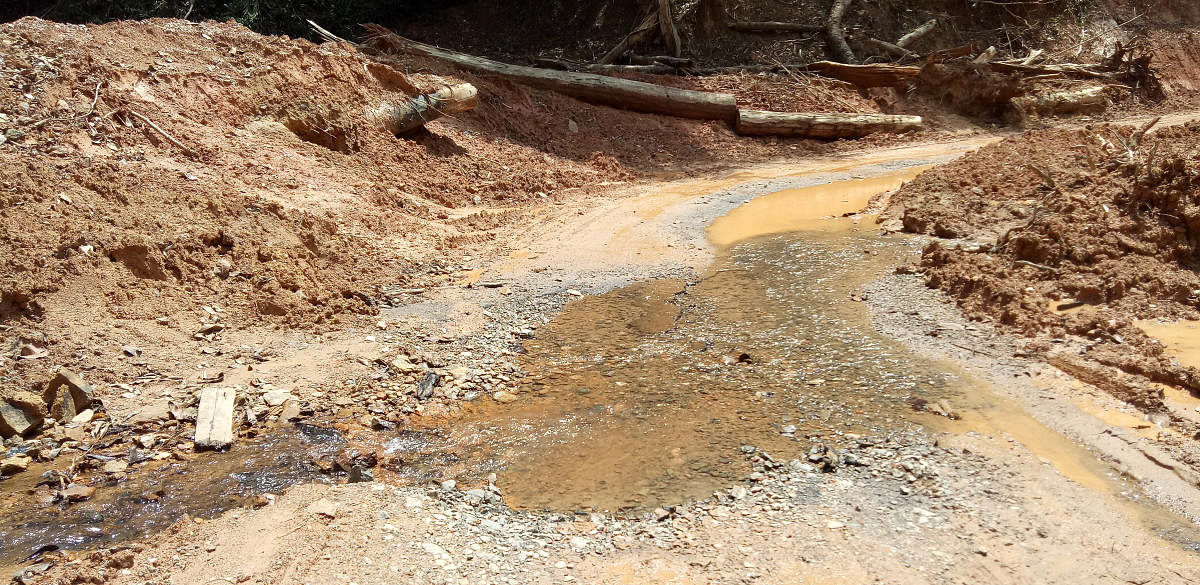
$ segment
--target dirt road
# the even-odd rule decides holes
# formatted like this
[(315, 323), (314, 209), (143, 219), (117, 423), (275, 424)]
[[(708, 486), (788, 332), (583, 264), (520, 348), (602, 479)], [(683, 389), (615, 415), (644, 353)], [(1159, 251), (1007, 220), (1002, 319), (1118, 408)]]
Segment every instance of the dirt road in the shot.
[[(822, 219), (832, 207), (866, 202), (837, 199), (791, 219), (808, 230), (800, 233), (739, 233), (737, 225), (769, 225), (770, 221), (735, 222), (737, 214), (775, 215), (765, 195), (796, 188), (795, 203), (815, 194), (804, 187), (902, 180), (923, 165), (942, 163), (990, 139), (885, 151), (790, 166), (755, 168), (721, 177), (648, 186), (627, 197), (604, 200), (586, 212), (549, 209), (503, 256), (471, 275), (476, 286), (444, 288), (418, 303), (387, 310), (381, 337), (395, 326), (468, 339), (455, 348), (497, 361), (516, 360), (541, 386), (521, 383), (510, 401), (489, 402), (416, 426), (434, 430), (443, 419), (462, 429), (482, 420), (490, 442), (516, 446), (473, 459), (469, 441), (445, 444), (440, 466), (429, 464), (432, 439), (404, 453), (429, 473), (419, 485), (395, 486), (381, 469), (376, 482), (292, 487), (263, 507), (234, 510), (210, 521), (183, 520), (169, 531), (53, 569), (59, 577), (119, 582), (376, 583), (865, 583), (1188, 583), (1200, 578), (1196, 549), (1196, 489), (1144, 454), (1155, 440), (1117, 415), (1128, 408), (1040, 363), (1020, 357), (1019, 345), (983, 324), (967, 322), (914, 275), (889, 275), (891, 267), (917, 258), (922, 240), (879, 233), (868, 216)], [(656, 479), (651, 507), (571, 509), (513, 510), (502, 501), (531, 501), (530, 493), (616, 493), (648, 475)], [(677, 381), (704, 375), (714, 390), (678, 407), (616, 390), (656, 372)], [(680, 414), (698, 409), (712, 421), (729, 415), (750, 423), (702, 429), (723, 451), (708, 454), (671, 451)], [(316, 344), (280, 363), (372, 355), (376, 341)], [(691, 502), (671, 502), (667, 496), (727, 475), (740, 474)], [(598, 417), (617, 420), (625, 408), (634, 413), (626, 426), (590, 427), (579, 414), (605, 405)], [(636, 281), (674, 278), (664, 302), (645, 289), (620, 289)], [(777, 298), (809, 299), (780, 309), (809, 316), (794, 323), (773, 321)], [(530, 355), (505, 356), (505, 348), (529, 335)], [(521, 435), (550, 439), (535, 449), (511, 440)], [(732, 310), (745, 332), (719, 326)], [(710, 456), (719, 471), (687, 465)], [(777, 418), (760, 420), (734, 400)], [(519, 424), (491, 424), (520, 412)]]

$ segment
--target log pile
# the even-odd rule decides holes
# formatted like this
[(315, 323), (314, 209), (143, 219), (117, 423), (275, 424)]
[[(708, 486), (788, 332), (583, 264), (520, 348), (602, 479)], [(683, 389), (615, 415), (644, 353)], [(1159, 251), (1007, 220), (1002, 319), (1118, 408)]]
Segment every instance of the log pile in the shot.
[[(584, 101), (637, 111), (682, 117), (727, 121), (740, 133), (755, 135), (769, 134), (827, 139), (857, 137), (876, 132), (905, 132), (920, 128), (921, 118), (914, 116), (872, 116), (855, 113), (781, 113), (739, 109), (732, 94), (688, 90), (582, 72), (519, 66), (456, 52), (406, 39), (379, 25), (364, 25), (371, 35), (369, 45), (383, 51), (418, 55), (435, 59), (478, 73), (498, 76), (516, 83), (558, 92)], [(839, 70), (842, 74), (868, 84), (883, 81), (893, 83), (913, 72), (866, 66), (851, 66), (830, 63), (816, 67), (828, 71)], [(401, 130), (421, 120), (419, 112), (429, 111), (417, 99), (392, 110), (383, 119), (393, 120), (391, 128)]]

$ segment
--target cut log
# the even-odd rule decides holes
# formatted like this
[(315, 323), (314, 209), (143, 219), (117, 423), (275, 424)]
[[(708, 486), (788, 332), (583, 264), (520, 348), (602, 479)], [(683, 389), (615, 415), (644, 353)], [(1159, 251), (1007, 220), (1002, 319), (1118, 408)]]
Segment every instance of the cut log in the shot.
[(1106, 86), (1093, 86), (1077, 90), (1042, 93), (1013, 98), (1011, 102), (1015, 111), (1023, 122), (1037, 116), (1050, 116), (1099, 111), (1104, 110), (1110, 103), (1105, 91)]
[(196, 428), (194, 442), (196, 449), (223, 449), (229, 447), (233, 441), (233, 415), (235, 395), (235, 390), (231, 388), (220, 388), (210, 387), (202, 391), (197, 413)]
[(635, 29), (627, 35), (612, 49), (601, 58), (597, 63), (604, 64), (612, 64), (622, 55), (628, 50), (630, 46), (648, 38), (655, 28), (657, 21), (657, 11), (651, 11)]
[(669, 54), (674, 57), (679, 57), (681, 54), (681, 39), (673, 19), (670, 0), (657, 0), (659, 29), (665, 46)]
[(912, 31), (902, 36), (895, 44), (897, 46), (901, 48), (907, 48), (918, 41), (926, 35), (933, 31), (937, 27), (938, 21), (935, 19), (931, 19)]
[(735, 128), (740, 135), (775, 135), (825, 139), (856, 138), (879, 132), (890, 133), (901, 133), (920, 129), (923, 121), (919, 116), (837, 113), (785, 113), (742, 109), (739, 113)]
[(514, 82), (538, 88), (554, 91), (586, 101), (630, 110), (691, 118), (725, 120), (731, 122), (737, 118), (737, 105), (735, 97), (730, 94), (680, 89), (587, 73), (567, 72), (513, 65), (451, 51), (405, 39), (378, 25), (366, 24), (365, 28), (372, 33), (375, 45), (389, 50), (429, 57), (453, 64), (474, 72), (495, 75)]
[(783, 22), (767, 22), (735, 21), (728, 24), (729, 28), (740, 32), (764, 34), (793, 33), (813, 33), (824, 32), (827, 26), (817, 25), (811, 25)]
[(826, 33), (829, 44), (828, 48), (832, 58), (843, 63), (852, 64), (857, 63), (857, 59), (845, 39), (843, 28), (843, 18), (846, 11), (853, 0), (835, 0), (830, 13), (826, 28)]
[(378, 121), (385, 129), (395, 135), (403, 134), (421, 127), (431, 121), (446, 115), (474, 109), (478, 103), (477, 89), (468, 83), (444, 88), (432, 93), (428, 93), (400, 103), (386, 103), (367, 112), (368, 118)]

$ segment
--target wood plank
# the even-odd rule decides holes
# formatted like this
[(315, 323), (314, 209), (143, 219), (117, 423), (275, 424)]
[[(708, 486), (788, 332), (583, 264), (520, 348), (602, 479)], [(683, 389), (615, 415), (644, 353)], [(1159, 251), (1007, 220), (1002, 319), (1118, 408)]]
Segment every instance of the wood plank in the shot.
[(196, 433), (194, 441), (197, 449), (223, 449), (229, 447), (233, 441), (233, 413), (236, 394), (235, 390), (231, 388), (208, 387), (202, 390), (197, 415)]

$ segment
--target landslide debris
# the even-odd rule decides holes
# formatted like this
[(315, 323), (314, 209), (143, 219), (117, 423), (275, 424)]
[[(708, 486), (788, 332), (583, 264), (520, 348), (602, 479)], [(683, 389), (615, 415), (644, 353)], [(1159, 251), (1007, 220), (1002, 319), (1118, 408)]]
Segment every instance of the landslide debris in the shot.
[[(1101, 125), (1075, 130), (1041, 130), (1012, 137), (921, 175), (898, 191), (884, 215), (894, 228), (951, 239), (932, 242), (924, 249), (920, 267), (928, 284), (953, 296), (970, 318), (995, 320), (1014, 331), (1036, 338), (1030, 348), (1069, 368), (1080, 369), (1080, 359), (1196, 391), (1200, 389), (1200, 372), (1172, 360), (1160, 343), (1147, 337), (1133, 322), (1138, 319), (1200, 319), (1200, 250), (1200, 122), (1148, 132), (1150, 124), (1140, 127)], [(1119, 397), (1152, 409), (1161, 407), (1161, 392), (1150, 385), (1115, 379)], [(1055, 349), (1062, 340), (1079, 340), (1081, 356)], [(1081, 306), (1086, 310), (1064, 311)]]

